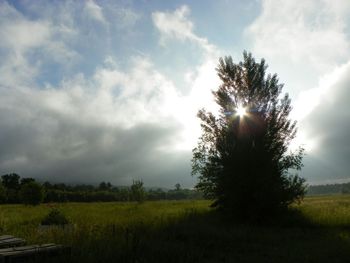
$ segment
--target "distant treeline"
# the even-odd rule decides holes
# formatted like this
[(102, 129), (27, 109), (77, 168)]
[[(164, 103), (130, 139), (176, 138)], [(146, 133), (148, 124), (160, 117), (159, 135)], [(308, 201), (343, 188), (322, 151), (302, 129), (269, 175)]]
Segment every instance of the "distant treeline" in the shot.
[(86, 184), (72, 185), (61, 183), (55, 183), (45, 182), (41, 184), (32, 178), (22, 178), (17, 174), (14, 173), (1, 176), (0, 193), (0, 203), (16, 203), (37, 204), (43, 202), (99, 202), (122, 201), (136, 201), (141, 202), (145, 200), (172, 200), (195, 199), (203, 199), (202, 193), (191, 189), (183, 189), (180, 184), (176, 184), (172, 190), (165, 190), (161, 188), (155, 188), (145, 189), (142, 181), (133, 181), (130, 186), (115, 186), (108, 182), (102, 182), (97, 186)]
[(337, 194), (349, 194), (350, 192), (350, 183), (344, 183), (340, 184), (336, 184), (316, 185), (312, 185), (308, 187), (307, 191), (307, 195), (318, 195)]
[[(122, 187), (114, 186), (108, 182), (103, 182), (98, 186), (96, 187), (92, 185), (80, 185), (52, 184), (45, 182), (43, 186), (45, 190), (46, 194), (44, 201), (47, 202), (94, 202), (99, 201), (103, 202), (114, 201), (141, 201), (137, 199), (148, 200), (172, 200), (195, 199), (202, 199), (202, 194), (196, 190), (179, 188), (170, 190), (164, 190), (160, 188), (152, 189), (140, 189), (134, 190), (132, 185), (128, 187)], [(135, 192), (141, 192), (141, 198), (135, 197)]]

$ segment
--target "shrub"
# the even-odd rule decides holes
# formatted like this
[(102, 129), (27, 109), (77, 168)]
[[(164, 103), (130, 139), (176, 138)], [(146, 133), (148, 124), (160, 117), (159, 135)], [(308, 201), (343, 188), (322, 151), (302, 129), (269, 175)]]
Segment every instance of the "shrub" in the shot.
[(61, 211), (56, 208), (53, 208), (44, 218), (41, 222), (42, 225), (64, 225), (69, 223), (68, 219), (66, 217)]

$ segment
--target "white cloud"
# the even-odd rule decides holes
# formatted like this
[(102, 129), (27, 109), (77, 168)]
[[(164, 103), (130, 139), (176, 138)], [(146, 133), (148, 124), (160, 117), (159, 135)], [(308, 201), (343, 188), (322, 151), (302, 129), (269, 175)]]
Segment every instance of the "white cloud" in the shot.
[(350, 95), (347, 88), (349, 81), (350, 44), (347, 26), (350, 12), (350, 1), (319, 1), (313, 0), (300, 2), (286, 1), (282, 3), (276, 0), (264, 0), (262, 4), (262, 13), (245, 32), (252, 41), (253, 51), (266, 58), (269, 64), (279, 70), (278, 75), (283, 78), (294, 95), (292, 118), (297, 119), (299, 128), (298, 135), (293, 145), (300, 144), (304, 146), (307, 154), (304, 161), (305, 166), (301, 174), (314, 183), (334, 182), (338, 180), (343, 180), (348, 174), (349, 166), (346, 157), (350, 152), (348, 145), (350, 128), (348, 124), (349, 114), (348, 100)]
[[(0, 48), (5, 51), (2, 58), (3, 62), (0, 67), (0, 79), (3, 85), (11, 86), (18, 85), (33, 85), (35, 79), (39, 74), (42, 64), (47, 61), (55, 61), (68, 66), (72, 61), (78, 57), (75, 51), (68, 48), (62, 38), (67, 34), (71, 35), (73, 31), (66, 26), (56, 26), (48, 20), (32, 20), (24, 16), (14, 8), (5, 2), (0, 4), (0, 39), (1, 37)], [(30, 58), (35, 55), (35, 59)]]
[(294, 105), (295, 110), (292, 113), (292, 118), (298, 120), (302, 120), (309, 116), (315, 110), (324, 102), (332, 101), (336, 100), (337, 92), (334, 92), (333, 88), (336, 84), (342, 77), (349, 66), (349, 62), (336, 68), (328, 74), (321, 76), (317, 87), (300, 92)]
[(161, 44), (164, 44), (166, 40), (174, 38), (183, 41), (187, 40), (197, 44), (207, 52), (210, 53), (215, 52), (215, 47), (209, 43), (207, 39), (197, 36), (194, 32), (194, 26), (191, 20), (189, 19), (190, 11), (189, 6), (184, 5), (172, 12), (156, 12), (152, 13), (153, 22), (161, 34)]
[[(79, 117), (76, 121), (82, 123), (94, 122), (127, 128), (130, 128), (141, 123), (157, 123), (178, 121), (186, 131), (177, 138), (188, 141), (182, 144), (188, 147), (194, 142), (193, 129), (197, 129), (196, 114), (198, 109), (207, 105), (208, 100), (212, 100), (211, 89), (217, 88), (215, 68), (213, 60), (207, 58), (204, 63), (200, 65), (191, 72), (192, 78), (188, 80), (188, 86), (191, 91), (189, 96), (185, 97), (178, 93), (173, 83), (157, 71), (150, 60), (143, 57), (135, 57), (129, 70), (120, 70), (111, 56), (106, 58), (105, 66), (97, 68), (92, 78), (86, 79), (83, 75), (79, 74), (74, 78), (64, 80), (59, 87), (48, 85), (46, 89), (36, 90), (35, 78), (40, 72), (40, 64), (30, 64), (25, 54), (36, 49), (46, 50), (57, 62), (62, 56), (62, 62), (76, 55), (72, 50), (67, 49), (63, 42), (54, 41), (56, 37), (60, 38), (61, 34), (70, 36), (77, 34), (76, 30), (68, 25), (51, 24), (49, 21), (30, 21), (11, 8), (17, 19), (27, 26), (33, 23), (41, 24), (41, 22), (45, 25), (48, 33), (34, 42), (28, 36), (28, 41), (23, 43), (19, 46), (21, 51), (16, 62), (12, 56), (7, 64), (1, 68), (3, 85), (11, 87), (19, 86), (32, 87), (28, 89), (22, 87), (30, 98), (37, 99), (36, 103), (49, 111), (61, 116), (72, 118)], [(192, 33), (192, 40), (201, 38)], [(6, 48), (11, 50), (11, 45), (7, 44)], [(191, 139), (186, 138), (192, 134)]]
[(111, 59), (109, 56), (107, 67), (99, 67), (95, 72), (92, 78), (86, 79), (83, 75), (78, 75), (72, 79), (63, 81), (60, 87), (54, 87), (48, 86), (46, 90), (37, 91), (37, 96), (39, 96), (39, 103), (58, 114), (68, 116), (75, 118), (77, 122), (90, 123), (88, 122), (100, 123), (127, 128), (132, 127), (140, 123), (157, 123), (162, 121), (166, 118), (171, 118), (173, 113), (173, 109), (179, 97), (173, 84), (156, 71), (150, 61), (144, 58), (139, 57), (135, 58), (130, 71), (123, 71), (118, 69), (116, 63), (111, 63)]
[[(66, 173), (71, 169), (77, 176), (71, 180), (99, 181), (93, 174), (100, 173), (113, 182), (128, 183), (134, 178), (143, 178), (147, 184), (164, 185), (185, 176), (180, 180), (189, 185), (194, 179), (190, 178), (189, 151), (197, 138), (194, 131), (200, 129), (196, 115), (199, 108), (212, 104), (211, 89), (216, 88), (216, 75), (213, 62), (209, 61), (196, 69), (188, 83), (192, 91), (189, 96), (181, 96), (177, 91), (174, 84), (157, 71), (149, 59), (142, 57), (133, 57), (129, 70), (121, 69), (110, 55), (103, 66), (99, 66), (90, 78), (78, 73), (74, 78), (63, 80), (59, 86), (48, 85), (43, 89), (11, 86), (11, 88), (0, 86), (0, 108), (3, 134), (0, 141), (7, 139), (8, 152), (0, 154), (0, 166), (7, 171), (14, 168), (20, 172), (25, 169), (26, 175), (50, 173), (53, 180), (59, 180), (59, 174)], [(64, 163), (67, 170), (60, 167), (59, 163)], [(118, 171), (123, 174), (112, 177)], [(176, 173), (176, 179), (170, 178)]]
[(202, 59), (201, 63), (193, 67), (193, 69), (184, 73), (183, 77), (189, 91), (188, 95), (180, 97), (178, 101), (180, 106), (175, 107), (174, 116), (183, 126), (182, 132), (179, 136), (177, 143), (174, 145), (177, 150), (188, 151), (194, 147), (201, 133), (200, 122), (197, 116), (198, 110), (204, 108), (215, 113), (217, 109), (213, 96), (212, 91), (219, 87), (220, 82), (215, 69), (217, 64), (220, 51), (216, 46), (211, 44), (207, 39), (199, 36), (194, 31), (194, 25), (190, 18), (190, 8), (184, 5), (172, 12), (156, 12), (152, 13), (153, 23), (160, 33), (160, 43), (165, 45), (167, 41), (174, 39), (184, 42), (187, 41), (194, 43), (202, 49)]
[[(0, 153), (0, 164), (3, 172), (14, 168), (18, 171), (25, 170), (27, 176), (32, 176), (32, 173), (49, 173), (56, 181), (60, 174), (68, 172), (59, 165), (61, 163), (76, 174), (75, 180), (100, 181), (93, 176), (100, 173), (118, 183), (130, 183), (133, 178), (144, 178), (146, 183), (154, 185), (165, 185), (175, 179), (171, 178), (174, 172), (170, 168), (175, 160), (182, 165), (175, 170), (181, 172), (187, 182), (192, 180), (189, 176), (189, 164), (183, 161), (189, 156), (168, 150), (179, 136), (182, 128), (177, 110), (181, 106), (181, 98), (177, 93), (173, 84), (156, 71), (150, 61), (141, 57), (135, 57), (130, 70), (121, 70), (110, 56), (106, 66), (98, 67), (92, 77), (85, 77), (78, 73), (74, 78), (63, 81), (58, 87), (48, 85), (45, 89), (12, 86), (8, 88), (0, 85), (0, 115), (2, 131), (0, 140), (7, 150)], [(90, 167), (87, 171), (84, 167)]]
[[(282, 57), (286, 63), (307, 65), (322, 73), (345, 61), (350, 54), (350, 45), (345, 32), (346, 25), (345, 20), (349, 14), (350, 9), (350, 5), (347, 0), (339, 1), (320, 1), (316, 0), (306, 1), (287, 1), (281, 2), (277, 0), (264, 0), (262, 3), (262, 13), (247, 29), (246, 33), (253, 41), (253, 50), (266, 57), (275, 58)], [(340, 4), (343, 8), (337, 8)]]
[(24, 19), (17, 19), (17, 21), (8, 21), (1, 24), (0, 31), (0, 36), (2, 40), (0, 44), (1, 47), (11, 47), (16, 52), (23, 53), (28, 50), (32, 48), (36, 48), (42, 46), (50, 37), (50, 27), (47, 22), (35, 21), (28, 21)]
[(140, 19), (140, 15), (134, 11), (130, 9), (126, 8), (118, 7), (113, 9), (112, 9), (117, 17), (116, 25), (120, 28), (128, 28), (134, 26), (139, 19)]
[(39, 69), (38, 65), (29, 63), (23, 55), (19, 54), (10, 54), (5, 58), (4, 58), (0, 67), (0, 81), (2, 85), (10, 87), (14, 86), (23, 85), (30, 85), (34, 84), (34, 78), (39, 74)]
[(104, 24), (108, 23), (107, 22), (103, 14), (103, 11), (101, 7), (92, 0), (87, 0), (85, 6), (85, 11), (88, 16), (95, 20)]
[(38, 48), (44, 48), (48, 45), (55, 46), (61, 46), (61, 49), (67, 49), (67, 48), (62, 40), (69, 36), (76, 35), (76, 32), (73, 28), (61, 23), (53, 23), (48, 19), (41, 20), (43, 19), (32, 20), (24, 16), (14, 8), (5, 3), (0, 5), (0, 12), (1, 16), (0, 21), (0, 37), (2, 40), (0, 43), (0, 48), (10, 49), (14, 53), (24, 55), (29, 51), (32, 51)]
[(198, 110), (203, 108), (214, 113), (218, 112), (218, 108), (213, 97), (212, 91), (217, 89), (221, 83), (215, 69), (217, 61), (214, 59), (207, 59), (205, 62), (196, 67), (194, 71), (189, 72), (185, 74), (189, 86), (191, 90), (188, 96), (183, 98), (182, 107), (178, 109), (179, 113), (179, 119), (183, 124), (183, 131), (181, 143), (176, 144), (176, 148), (183, 150), (191, 150), (195, 147), (201, 133), (200, 122), (197, 116)]
[(321, 109), (323, 103), (327, 100), (338, 99), (336, 94), (330, 91), (342, 73), (340, 65), (350, 59), (350, 44), (346, 30), (350, 9), (350, 2), (345, 0), (333, 1), (328, 0), (294, 1), (262, 0), (262, 13), (244, 32), (252, 44), (252, 51), (259, 56), (266, 58), (272, 69), (278, 71), (278, 75), (287, 86), (284, 90), (292, 94), (293, 106), (292, 119), (298, 119), (300, 128), (295, 143), (299, 143), (304, 145), (308, 153), (314, 155), (322, 146), (322, 140), (325, 130), (315, 134), (305, 122), (313, 123), (312, 117), (314, 113)]
[(51, 36), (51, 32), (49, 23), (44, 21), (31, 21), (26, 19), (16, 10), (5, 2), (0, 4), (0, 49), (6, 51), (5, 55), (2, 58), (2, 62), (0, 66), (0, 80), (3, 85), (9, 86), (27, 83), (31, 84), (38, 72), (37, 64), (32, 64), (27, 60), (26, 55), (34, 49), (42, 47), (47, 43)]
[(348, 144), (349, 140), (350, 128), (349, 122), (350, 114), (348, 102), (350, 97), (349, 85), (350, 81), (349, 75), (350, 69), (350, 61), (338, 67), (332, 72), (323, 77), (317, 92), (314, 94), (317, 98), (317, 104), (313, 110), (301, 120), (300, 127), (306, 136), (305, 141), (314, 145), (308, 155), (306, 156), (304, 174), (310, 178), (313, 182), (318, 183), (328, 180), (336, 180), (344, 178), (348, 176), (349, 166), (348, 157), (350, 153), (350, 148)]
[(155, 12), (152, 14), (152, 18), (155, 25), (159, 30), (162, 33), (166, 36), (171, 37), (177, 38), (181, 40), (185, 40), (188, 39), (192, 40), (196, 40), (198, 37), (193, 34), (193, 24), (188, 18), (189, 13), (190, 15), (190, 10), (188, 6), (184, 5), (177, 9), (173, 12)]

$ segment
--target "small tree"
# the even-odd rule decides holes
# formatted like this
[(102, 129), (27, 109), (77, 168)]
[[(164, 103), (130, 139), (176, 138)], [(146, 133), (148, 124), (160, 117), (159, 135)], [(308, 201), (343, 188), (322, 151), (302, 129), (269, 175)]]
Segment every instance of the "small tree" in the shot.
[(176, 185), (175, 183), (175, 189), (176, 191), (180, 191), (181, 190), (181, 186), (178, 182)]
[(143, 182), (140, 180), (133, 180), (133, 182), (130, 188), (130, 200), (133, 201), (143, 202), (145, 198), (145, 191), (143, 186)]
[(305, 192), (304, 180), (296, 175), (289, 175), (290, 170), (300, 170), (302, 165), (303, 148), (294, 153), (289, 152), (289, 144), (296, 134), (296, 122), (292, 122), (288, 117), (291, 110), (291, 101), (287, 94), (280, 98), (283, 85), (279, 84), (277, 75), (266, 75), (265, 72), (267, 67), (263, 58), (260, 63), (255, 61), (251, 54), (244, 52), (244, 60), (238, 64), (234, 64), (231, 57), (226, 57), (220, 61), (217, 71), (222, 83), (218, 90), (213, 93), (220, 110), (217, 116), (203, 109), (199, 111), (198, 116), (201, 120), (202, 134), (197, 147), (193, 149), (192, 174), (199, 174), (199, 181), (197, 186), (206, 196), (215, 200), (212, 205), (246, 219), (253, 219), (262, 218), (287, 207), (294, 201), (302, 198)]
[(21, 186), (20, 193), (20, 197), (23, 204), (30, 205), (37, 205), (41, 203), (44, 197), (44, 193), (43, 189), (41, 185), (33, 181), (29, 181), (31, 182), (26, 183)]

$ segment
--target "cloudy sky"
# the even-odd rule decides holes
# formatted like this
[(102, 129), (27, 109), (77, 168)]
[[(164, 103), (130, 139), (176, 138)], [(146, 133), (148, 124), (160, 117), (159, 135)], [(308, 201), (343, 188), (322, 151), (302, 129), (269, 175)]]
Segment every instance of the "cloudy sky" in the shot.
[(216, 110), (211, 93), (220, 83), (214, 71), (220, 56), (231, 55), (236, 62), (242, 60), (242, 50), (249, 50), (257, 59), (265, 58), (269, 66), (269, 72), (278, 74), (281, 82), (285, 84), (284, 91), (291, 95), (294, 107), (292, 117), (298, 120), (299, 134), (293, 145), (303, 144), (306, 149), (305, 166), (301, 174), (309, 183), (350, 182), (350, 41), (350, 0), (316, 0), (298, 1), (264, 0), (170, 1), (156, 0), (84, 1), (0, 1), (0, 174), (15, 172), (24, 177), (33, 177), (54, 182), (93, 183), (108, 181), (116, 185), (128, 185), (135, 179), (142, 179), (147, 186), (173, 187), (176, 182), (191, 188), (197, 179), (190, 176), (191, 150), (196, 143), (200, 130), (196, 114), (200, 107)]

